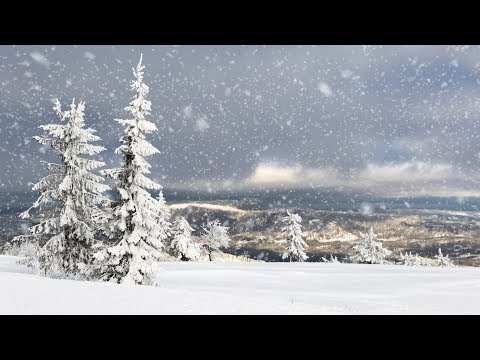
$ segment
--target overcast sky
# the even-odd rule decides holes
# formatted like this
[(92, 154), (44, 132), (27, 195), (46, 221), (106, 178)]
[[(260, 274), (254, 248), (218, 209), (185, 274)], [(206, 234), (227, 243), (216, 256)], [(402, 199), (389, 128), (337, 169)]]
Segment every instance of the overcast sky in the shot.
[(152, 177), (165, 187), (205, 190), (231, 190), (257, 188), (330, 188), (371, 192), (381, 195), (443, 195), (464, 196), (480, 194), (480, 46), (185, 46), (0, 46), (0, 190), (28, 190), (31, 183), (48, 174), (41, 160), (52, 160), (51, 151), (34, 142), (31, 136), (42, 133), (38, 125), (59, 121), (51, 108), (56, 97), (66, 106), (75, 98), (86, 102), (86, 124), (98, 131), (107, 150), (102, 155), (108, 167), (119, 165), (120, 157), (113, 154), (123, 130), (113, 119), (128, 116), (124, 109), (133, 94), (128, 85), (132, 78), (132, 66), (138, 62), (140, 53), (144, 53), (145, 81), (150, 88), (149, 98), (152, 102), (152, 119), (161, 131), (148, 137), (162, 153), (148, 158), (153, 166)]

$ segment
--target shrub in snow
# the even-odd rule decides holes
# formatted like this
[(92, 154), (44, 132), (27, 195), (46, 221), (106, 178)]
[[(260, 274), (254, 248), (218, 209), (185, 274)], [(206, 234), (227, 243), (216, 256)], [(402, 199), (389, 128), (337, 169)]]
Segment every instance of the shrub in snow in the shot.
[(3, 252), (7, 255), (26, 258), (32, 258), (27, 261), (19, 261), (20, 264), (26, 264), (31, 261), (33, 263), (35, 262), (37, 255), (38, 257), (38, 252), (41, 248), (37, 242), (29, 241), (25, 240), (25, 238), (19, 238), (17, 237), (12, 240), (12, 243), (6, 243), (4, 248), (5, 252)]
[(15, 256), (17, 255), (18, 251), (18, 247), (13, 245), (9, 242), (7, 242), (3, 245), (2, 249), (2, 253), (6, 255)]
[(322, 261), (324, 262), (333, 263), (340, 263), (337, 257), (332, 255), (333, 254), (330, 254), (330, 258), (328, 259), (324, 257), (322, 257)]
[(282, 228), (282, 233), (286, 235), (286, 245), (285, 250), (282, 256), (282, 260), (287, 258), (291, 261), (297, 261), (301, 262), (305, 261), (308, 257), (305, 253), (304, 248), (308, 246), (303, 239), (303, 235), (300, 224), (302, 220), (300, 216), (297, 214), (290, 213), (287, 209), (287, 216), (283, 217), (283, 222), (286, 223), (286, 226)]
[(35, 269), (39, 269), (40, 267), (38, 260), (41, 252), (41, 248), (37, 242), (27, 241), (17, 241), (17, 249), (14, 256), (18, 256), (22, 258), (21, 260), (17, 261), (18, 264), (26, 266)]
[(228, 227), (221, 225), (218, 219), (211, 221), (207, 221), (206, 225), (202, 228), (204, 232), (201, 236), (200, 241), (207, 251), (209, 256), (209, 260), (212, 261), (212, 252), (220, 250), (222, 248), (228, 248), (231, 239), (228, 234)]
[(121, 144), (116, 150), (116, 154), (121, 154), (123, 159), (121, 167), (101, 172), (116, 182), (119, 198), (119, 202), (115, 204), (113, 211), (114, 219), (110, 236), (115, 240), (115, 244), (95, 253), (96, 265), (96, 270), (102, 280), (120, 283), (156, 285), (155, 276), (158, 266), (158, 262), (162, 257), (163, 242), (167, 239), (169, 232), (166, 205), (160, 201), (152, 197), (147, 190), (161, 190), (161, 186), (148, 178), (145, 174), (149, 174), (151, 166), (144, 158), (160, 152), (147, 141), (145, 135), (157, 131), (156, 124), (146, 120), (146, 116), (150, 114), (151, 104), (145, 97), (149, 93), (149, 88), (143, 81), (144, 68), (141, 57), (137, 67), (133, 69), (134, 79), (131, 84), (131, 88), (135, 93), (133, 99), (125, 109), (132, 114), (129, 119), (116, 119), (120, 125), (125, 126), (124, 135), (120, 140)]
[(438, 253), (438, 255), (433, 256), (435, 257), (437, 262), (437, 266), (442, 266), (451, 267), (455, 266), (449, 257), (448, 253), (445, 257), (442, 253), (441, 248), (439, 248)]
[(179, 217), (173, 224), (172, 234), (173, 236), (170, 246), (175, 257), (180, 257), (181, 261), (198, 260), (200, 256), (200, 246), (192, 237), (192, 233), (194, 230), (189, 224), (187, 220), (183, 217)]
[(362, 233), (358, 244), (354, 246), (355, 254), (351, 256), (351, 260), (358, 263), (377, 264), (384, 264), (388, 263), (385, 259), (385, 257), (391, 254), (391, 251), (383, 247), (382, 243), (376, 240), (376, 236), (371, 227), (368, 233)]
[(37, 263), (43, 275), (78, 276), (85, 274), (84, 269), (91, 264), (93, 255), (91, 249), (98, 227), (107, 221), (106, 214), (101, 210), (100, 205), (107, 205), (110, 201), (101, 194), (110, 188), (106, 185), (101, 183), (104, 179), (89, 172), (105, 164), (85, 157), (95, 155), (106, 149), (89, 143), (91, 141), (96, 141), (100, 140), (93, 129), (84, 128), (84, 103), (72, 101), (70, 110), (62, 111), (60, 101), (55, 102), (54, 110), (65, 124), (52, 124), (39, 126), (50, 135), (50, 137), (34, 136), (35, 140), (54, 149), (59, 158), (60, 163), (48, 163), (47, 167), (51, 173), (33, 186), (33, 190), (41, 193), (39, 197), (30, 209), (19, 215), (23, 218), (28, 218), (32, 209), (37, 208), (42, 211), (39, 215), (43, 217), (42, 221), (29, 229), (31, 234), (18, 236), (14, 239), (20, 241), (34, 241), (45, 244), (34, 257), (26, 262)]
[(412, 255), (411, 252), (406, 252), (404, 253), (400, 253), (400, 259), (402, 264), (408, 266), (424, 266), (427, 264), (423, 261), (424, 260), (417, 255), (419, 254)]

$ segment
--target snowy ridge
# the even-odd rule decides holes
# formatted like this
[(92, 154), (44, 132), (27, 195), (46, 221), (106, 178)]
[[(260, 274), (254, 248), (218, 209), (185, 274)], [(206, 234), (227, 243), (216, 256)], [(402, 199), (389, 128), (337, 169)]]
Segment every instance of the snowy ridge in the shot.
[(204, 203), (177, 203), (169, 206), (171, 210), (185, 209), (189, 207), (192, 207), (203, 208), (211, 210), (222, 211), (239, 214), (240, 215), (244, 215), (249, 213), (249, 211), (244, 210), (231, 206), (227, 205), (223, 205)]

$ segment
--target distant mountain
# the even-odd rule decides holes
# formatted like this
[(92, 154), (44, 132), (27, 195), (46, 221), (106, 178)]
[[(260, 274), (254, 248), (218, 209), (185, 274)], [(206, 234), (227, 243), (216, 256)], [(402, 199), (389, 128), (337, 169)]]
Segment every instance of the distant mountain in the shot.
[[(360, 233), (372, 228), (386, 247), (393, 251), (391, 260), (399, 260), (400, 252), (411, 251), (422, 256), (433, 258), (439, 247), (460, 265), (480, 265), (480, 250), (477, 243), (480, 233), (480, 212), (459, 212), (431, 210), (406, 210), (402, 211), (366, 214), (352, 211), (330, 211), (299, 208), (290, 209), (302, 216), (303, 229), (308, 247), (309, 261), (319, 261), (323, 255), (335, 254), (342, 261), (346, 261), (352, 252), (352, 248)], [(229, 226), (233, 244), (229, 252), (267, 261), (280, 261), (284, 242), (281, 232), (282, 219), (285, 215), (285, 209), (252, 210), (241, 209), (225, 202), (205, 203), (191, 202), (171, 205), (173, 217), (184, 216), (196, 230), (196, 235), (200, 234), (201, 227), (207, 219), (218, 218), (224, 225)]]
[[(473, 211), (417, 209), (413, 208), (393, 209), (372, 207), (368, 210), (329, 210), (290, 206), (291, 211), (297, 212), (303, 219), (302, 223), (308, 248), (309, 261), (320, 261), (322, 256), (334, 254), (342, 261), (347, 261), (353, 246), (360, 233), (367, 231), (370, 226), (389, 250), (393, 251), (392, 260), (398, 260), (401, 251), (411, 251), (423, 256), (432, 258), (438, 251), (439, 245), (458, 265), (480, 265), (480, 249), (477, 242), (480, 237), (480, 212)], [(169, 201), (173, 216), (184, 216), (196, 230), (194, 234), (199, 235), (203, 224), (209, 219), (217, 218), (230, 229), (232, 240), (232, 247), (226, 252), (266, 261), (280, 261), (284, 242), (281, 232), (282, 222), (286, 207), (264, 207), (261, 201), (250, 198), (236, 199), (205, 200)], [(9, 203), (9, 211), (0, 212), (0, 245), (21, 233), (25, 233), (33, 220), (19, 220), (18, 213), (30, 205), (31, 201), (26, 201), (27, 195), (14, 197), (15, 201)], [(178, 198), (184, 198), (185, 194), (181, 196), (177, 194)]]

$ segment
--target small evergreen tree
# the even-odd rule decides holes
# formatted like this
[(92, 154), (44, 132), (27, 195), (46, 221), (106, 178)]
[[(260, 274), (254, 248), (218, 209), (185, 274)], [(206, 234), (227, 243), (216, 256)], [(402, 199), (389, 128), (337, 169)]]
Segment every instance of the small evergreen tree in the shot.
[(204, 233), (201, 237), (201, 242), (207, 251), (209, 256), (209, 260), (212, 261), (212, 252), (217, 251), (222, 248), (228, 248), (231, 239), (228, 234), (228, 227), (221, 225), (218, 219), (211, 221), (209, 220), (203, 228)]
[(187, 261), (198, 260), (200, 255), (200, 247), (198, 243), (196, 243), (192, 237), (192, 233), (194, 230), (189, 224), (187, 220), (183, 217), (179, 217), (173, 224), (173, 230), (172, 228), (173, 238), (170, 245), (173, 252), (174, 256), (180, 257), (182, 261)]
[(46, 219), (29, 228), (31, 235), (22, 235), (13, 239), (18, 241), (33, 240), (45, 243), (36, 255), (37, 259), (26, 260), (26, 263), (38, 263), (41, 272), (45, 275), (76, 276), (85, 275), (92, 261), (92, 246), (94, 242), (98, 226), (108, 221), (100, 206), (108, 204), (109, 200), (101, 194), (110, 188), (100, 182), (104, 179), (89, 172), (105, 164), (102, 162), (82, 157), (82, 155), (92, 156), (104, 151), (104, 147), (89, 144), (90, 141), (96, 141), (100, 140), (93, 129), (84, 128), (84, 102), (77, 103), (73, 100), (68, 111), (62, 111), (60, 101), (55, 102), (54, 110), (65, 124), (53, 124), (39, 126), (51, 136), (49, 137), (34, 136), (35, 140), (54, 149), (61, 161), (57, 164), (50, 163), (46, 166), (52, 173), (33, 186), (33, 191), (40, 191), (40, 196), (32, 206), (20, 215), (23, 218), (29, 218), (31, 209), (47, 210), (42, 214)]
[(300, 224), (302, 220), (300, 216), (297, 214), (290, 213), (287, 209), (287, 216), (284, 217), (283, 222), (287, 224), (286, 226), (282, 228), (282, 233), (286, 235), (286, 245), (285, 250), (282, 256), (282, 260), (283, 259), (289, 258), (290, 261), (297, 261), (301, 262), (306, 261), (308, 257), (303, 249), (308, 246), (303, 239), (303, 235)]
[(449, 256), (448, 254), (444, 256), (442, 253), (441, 248), (439, 248), (438, 253), (439, 254), (434, 256), (437, 260), (437, 266), (451, 267), (455, 266), (454, 265), (450, 258), (449, 260)]
[(391, 254), (391, 251), (383, 247), (382, 243), (376, 240), (376, 234), (374, 233), (372, 228), (370, 228), (369, 233), (361, 233), (361, 238), (358, 244), (354, 246), (355, 254), (350, 258), (354, 262), (372, 264), (385, 264), (386, 262), (385, 257)]
[(172, 223), (170, 222), (171, 214), (170, 210), (166, 202), (162, 191), (160, 191), (157, 200), (158, 204), (157, 213), (157, 221), (159, 226), (160, 232), (159, 236), (163, 242), (164, 248), (167, 249), (170, 247), (170, 242), (172, 234)]

